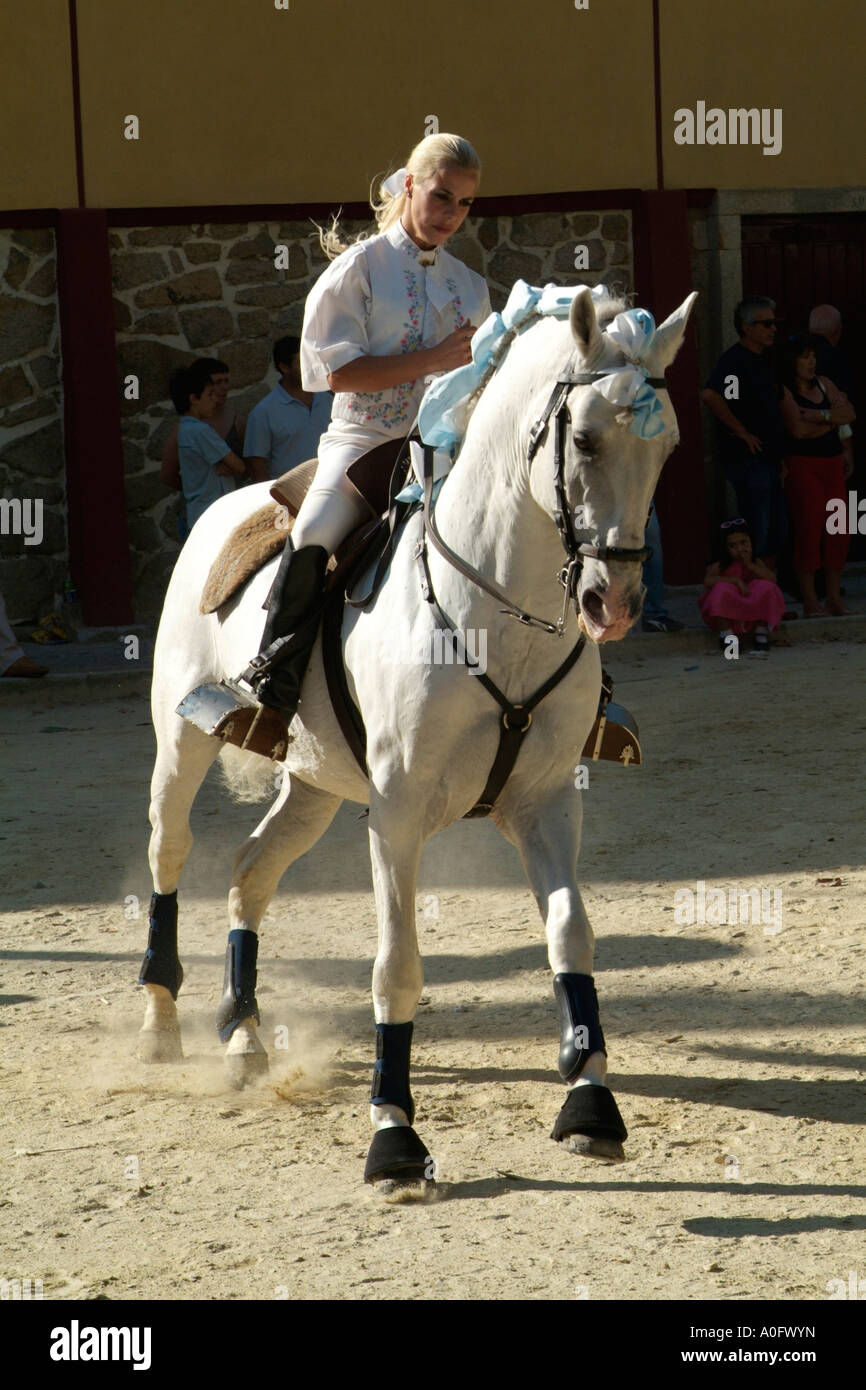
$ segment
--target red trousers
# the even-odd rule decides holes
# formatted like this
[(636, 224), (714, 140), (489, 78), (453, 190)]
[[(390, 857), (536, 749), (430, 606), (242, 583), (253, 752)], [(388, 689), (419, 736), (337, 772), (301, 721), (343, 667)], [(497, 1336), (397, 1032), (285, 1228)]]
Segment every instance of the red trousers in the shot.
[(830, 535), (826, 529), (828, 515), (826, 503), (833, 498), (847, 498), (847, 486), (844, 478), (842, 456), (814, 457), (791, 455), (785, 459), (788, 471), (785, 486), (790, 508), (794, 532), (794, 569), (798, 572), (813, 572), (818, 569), (843, 570), (851, 538), (846, 535)]

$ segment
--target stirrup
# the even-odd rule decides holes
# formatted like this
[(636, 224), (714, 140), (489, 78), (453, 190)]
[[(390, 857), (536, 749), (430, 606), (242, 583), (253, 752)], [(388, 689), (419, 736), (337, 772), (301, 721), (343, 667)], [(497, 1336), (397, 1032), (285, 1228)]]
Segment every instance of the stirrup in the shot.
[(199, 686), (187, 695), (178, 706), (176, 712), (207, 734), (238, 747), (270, 758), (278, 762), (282, 761), (293, 738), (288, 732), (285, 719), (277, 710), (260, 703), (236, 681), (227, 681)]
[(592, 760), (608, 760), (621, 762), (625, 766), (642, 764), (642, 756), (638, 726), (633, 716), (622, 706), (612, 701), (613, 682), (608, 672), (602, 671), (602, 688), (598, 712), (582, 753), (583, 757)]
[(623, 706), (609, 701), (602, 712), (597, 716), (583, 750), (583, 757), (593, 760), (616, 760), (626, 766), (642, 764), (642, 757), (638, 726), (632, 715)]

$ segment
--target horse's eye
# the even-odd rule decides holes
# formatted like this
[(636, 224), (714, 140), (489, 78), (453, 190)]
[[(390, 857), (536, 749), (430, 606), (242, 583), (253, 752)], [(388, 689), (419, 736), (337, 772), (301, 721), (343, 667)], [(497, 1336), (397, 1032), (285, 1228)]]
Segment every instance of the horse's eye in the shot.
[(586, 455), (592, 455), (595, 451), (592, 439), (586, 434), (577, 433), (573, 436), (575, 445), (579, 452)]

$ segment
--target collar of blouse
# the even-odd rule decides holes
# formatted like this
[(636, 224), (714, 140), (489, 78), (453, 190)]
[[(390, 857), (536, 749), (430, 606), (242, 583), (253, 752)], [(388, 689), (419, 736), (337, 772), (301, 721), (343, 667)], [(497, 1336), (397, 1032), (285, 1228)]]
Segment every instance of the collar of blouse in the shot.
[[(454, 304), (457, 287), (453, 278), (455, 271), (453, 261), (447, 266), (442, 248), (438, 247), (431, 251), (423, 251), (416, 244), (398, 221), (384, 233), (392, 246), (405, 252), (413, 261), (416, 269), (424, 271), (423, 280), (426, 296), (437, 312), (441, 312), (450, 304)], [(458, 297), (454, 313), (459, 316), (463, 311)]]
[(424, 267), (435, 268), (441, 263), (440, 248), (435, 248), (431, 250), (421, 250), (398, 220), (385, 234), (394, 247), (403, 249), (414, 258), (419, 266)]

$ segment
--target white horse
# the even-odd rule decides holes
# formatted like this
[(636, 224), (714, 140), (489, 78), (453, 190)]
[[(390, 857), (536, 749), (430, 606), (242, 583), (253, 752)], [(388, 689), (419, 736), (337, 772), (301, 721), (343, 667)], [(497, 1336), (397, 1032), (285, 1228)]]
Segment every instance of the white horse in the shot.
[[(433, 547), (427, 561), (436, 599), (457, 630), (487, 633), (487, 673), (515, 705), (525, 701), (558, 668), (583, 631), (592, 639), (560, 683), (538, 704), (517, 760), (491, 815), (500, 832), (518, 849), (543, 919), (562, 1028), (560, 1071), (568, 1090), (552, 1136), (572, 1152), (619, 1161), (626, 1132), (606, 1080), (606, 1055), (592, 979), (594, 939), (581, 899), (576, 873), (583, 810), (573, 774), (597, 711), (600, 689), (599, 641), (622, 638), (639, 613), (642, 597), (640, 555), (648, 509), (663, 462), (678, 440), (675, 412), (661, 383), (662, 431), (648, 440), (631, 430), (632, 413), (612, 404), (587, 381), (628, 365), (604, 329), (625, 306), (612, 298), (595, 301), (586, 286), (576, 292), (568, 321), (534, 318), (524, 325), (478, 400), (458, 459), (441, 490), (435, 510), (439, 531), (450, 547), (524, 608), (556, 620), (562, 608), (562, 543), (555, 523), (554, 422), (530, 445), (530, 432), (564, 373), (584, 377), (565, 389), (569, 423), (560, 436), (565, 494), (578, 537), (591, 539), (561, 637), (507, 615), (501, 602), (458, 571)], [(371, 1113), (374, 1134), (364, 1177), (387, 1186), (432, 1176), (427, 1151), (414, 1129), (408, 1066), (412, 1023), (424, 982), (415, 926), (416, 873), (425, 840), (467, 814), (479, 799), (498, 749), (502, 715), (490, 694), (464, 666), (381, 659), (394, 646), (428, 647), (437, 620), (421, 589), (417, 553), (425, 521), (416, 511), (404, 527), (378, 595), (366, 609), (346, 608), (342, 631), (349, 688), (366, 724), (369, 777), (363, 775), (339, 728), (326, 687), (319, 639), (314, 648), (276, 802), (237, 854), (228, 902), (230, 932), (224, 999), (217, 1019), (236, 1085), (268, 1065), (257, 1031), (255, 955), (259, 925), (283, 873), (323, 835), (344, 798), (369, 807), (369, 839), (379, 929), (372, 988), (377, 1038)], [(189, 815), (198, 787), (223, 745), (177, 715), (176, 706), (193, 687), (237, 673), (256, 649), (263, 623), (262, 607), (278, 562), (274, 558), (214, 615), (202, 616), (197, 605), (211, 562), (234, 527), (268, 501), (264, 483), (220, 500), (199, 520), (179, 558), (167, 594), (155, 650), (152, 704), (158, 751), (152, 782), (150, 864), (153, 878), (149, 946), (142, 971), (147, 997), (139, 1056), (157, 1062), (181, 1057), (176, 999), (181, 977), (176, 941), (178, 882), (192, 843)], [(656, 332), (644, 365), (658, 380), (679, 350), (694, 299), (692, 295)]]

